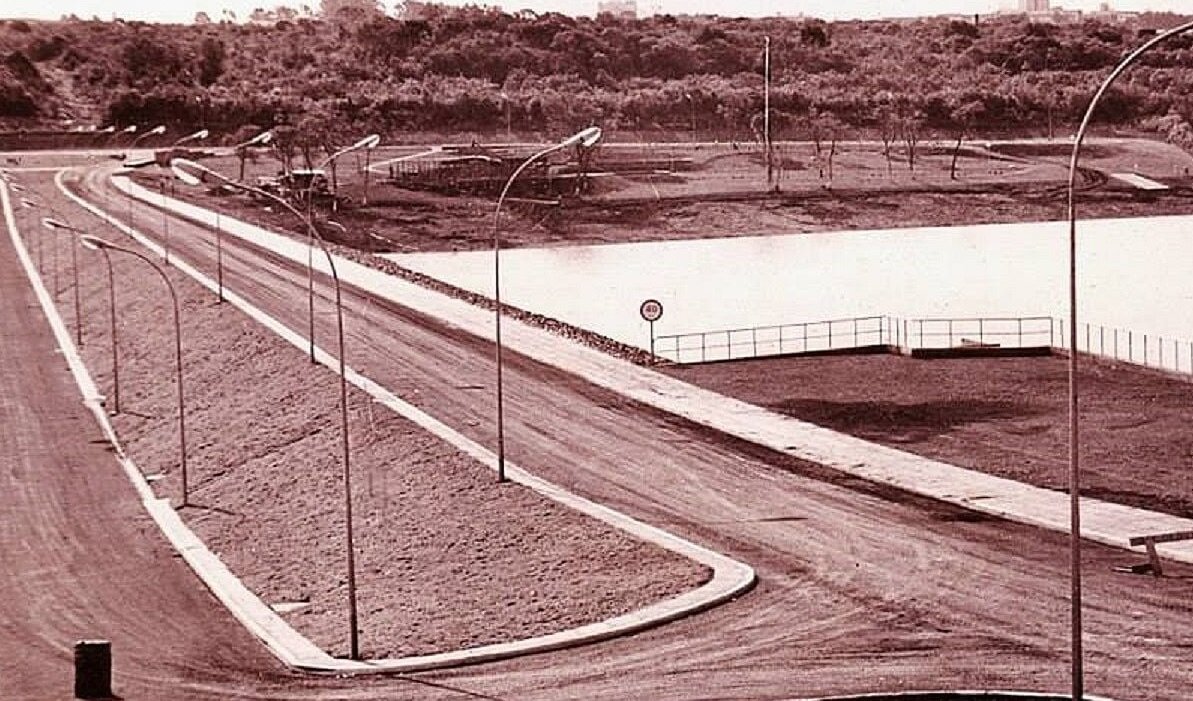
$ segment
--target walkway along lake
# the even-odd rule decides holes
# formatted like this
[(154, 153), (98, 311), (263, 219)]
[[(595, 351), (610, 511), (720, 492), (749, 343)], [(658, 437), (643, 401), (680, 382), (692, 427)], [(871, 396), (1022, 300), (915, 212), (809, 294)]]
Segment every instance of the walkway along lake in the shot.
[[(502, 250), (502, 297), (506, 303), (576, 325), (640, 348), (650, 348), (649, 326), (637, 313), (642, 300), (654, 298), (662, 302), (665, 313), (655, 325), (656, 336), (877, 315), (905, 318), (1054, 316), (1067, 318), (1068, 223), (1047, 222), (806, 234), (780, 234), (677, 241)], [(1079, 221), (1079, 321), (1193, 342), (1193, 216)], [(493, 296), (493, 252), (487, 251), (387, 255), (399, 264), (476, 293)], [(1182, 365), (1189, 363), (1189, 350), (1182, 350)]]

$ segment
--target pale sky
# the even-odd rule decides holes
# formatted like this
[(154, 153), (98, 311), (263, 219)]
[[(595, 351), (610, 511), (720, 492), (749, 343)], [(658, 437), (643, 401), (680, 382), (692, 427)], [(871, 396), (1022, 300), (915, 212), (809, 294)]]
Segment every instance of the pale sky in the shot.
[[(653, 9), (672, 14), (725, 14), (729, 6), (735, 16), (805, 15), (833, 19), (900, 17), (923, 15), (984, 13), (1015, 5), (1014, 0), (738, 0), (730, 4), (719, 0), (638, 0), (640, 14), (647, 14)], [(317, 8), (319, 0), (195, 0), (188, 2), (153, 0), (3, 0), (0, 4), (0, 18), (30, 18), (53, 19), (72, 13), (86, 19), (96, 16), (106, 20), (116, 16), (126, 19), (166, 22), (190, 22), (198, 11), (203, 11), (217, 20), (223, 9), (232, 9), (241, 19), (258, 7), (271, 8), (280, 4), (296, 7), (307, 4)], [(598, 0), (472, 0), (473, 4), (499, 5), (508, 11), (530, 9), (537, 12), (556, 11), (574, 15), (593, 15)], [(1146, 10), (1191, 12), (1190, 0), (1110, 0), (1113, 9), (1139, 11)], [(1068, 9), (1093, 10), (1098, 8), (1102, 0), (1053, 0), (1053, 5)], [(467, 0), (445, 0), (445, 4), (466, 4)]]

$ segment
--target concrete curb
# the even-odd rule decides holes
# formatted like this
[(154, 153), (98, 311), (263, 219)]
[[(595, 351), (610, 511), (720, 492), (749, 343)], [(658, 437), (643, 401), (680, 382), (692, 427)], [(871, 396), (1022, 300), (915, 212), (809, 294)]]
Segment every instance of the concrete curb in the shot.
[[(1069, 507), (1067, 494), (1004, 479), (872, 443), (782, 415), (689, 384), (586, 347), (542, 329), (508, 318), (503, 326), (507, 346), (532, 359), (562, 369), (600, 387), (715, 430), (785, 454), (875, 482), (984, 513), (1062, 533), (1069, 533)], [(337, 268), (344, 281), (406, 307), (419, 311), (481, 338), (493, 337), (492, 313), (348, 259), (337, 257)], [(1082, 538), (1132, 551), (1128, 540), (1134, 536), (1193, 529), (1193, 520), (1088, 498), (1082, 498)], [(306, 246), (288, 237), (221, 215), (223, 230), (305, 265)], [(1160, 556), (1193, 564), (1193, 540), (1157, 545)], [(167, 204), (175, 213), (211, 226), (215, 215), (193, 205), (171, 199)], [(134, 194), (160, 207), (161, 197), (135, 186)], [(317, 260), (316, 266), (327, 274), (326, 263)]]
[[(203, 581), (238, 620), (288, 666), (313, 672), (346, 674), (410, 672), (471, 664), (582, 645), (643, 630), (722, 604), (748, 591), (757, 579), (752, 567), (571, 493), (507, 462), (508, 478), (562, 504), (619, 529), (707, 566), (714, 572), (709, 582), (688, 592), (623, 615), (573, 629), (522, 640), (436, 654), (366, 661), (343, 660), (326, 654), (287, 624), (281, 617), (242, 584), (193, 533), (164, 499), (145, 498), (146, 506), (162, 530)], [(348, 367), (346, 379), (384, 405), (495, 470), (497, 456)], [(225, 288), (225, 300), (302, 351), (308, 348), (308, 340)], [(119, 229), (159, 256), (164, 250), (146, 237), (66, 189), (60, 173), (56, 184), (69, 198)], [(176, 256), (171, 264), (215, 293), (216, 283)], [(316, 347), (316, 360), (335, 372), (339, 362), (321, 348)], [(135, 481), (145, 482), (134, 466)], [(111, 431), (103, 414), (106, 433)], [(68, 334), (65, 339), (64, 348), (71, 343)]]
[[(992, 701), (1067, 701), (1072, 699), (1072, 695), (1043, 692), (993, 690), (922, 690), (918, 691), (884, 692), (867, 693), (852, 695), (791, 699), (794, 701), (956, 701), (960, 699), (970, 699)], [(1114, 701), (1110, 698), (1082, 693), (1084, 701)]]

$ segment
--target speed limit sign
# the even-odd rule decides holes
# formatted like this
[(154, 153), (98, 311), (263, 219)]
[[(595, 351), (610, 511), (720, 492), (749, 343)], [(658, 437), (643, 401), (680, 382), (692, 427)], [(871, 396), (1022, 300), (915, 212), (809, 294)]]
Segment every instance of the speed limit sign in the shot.
[(643, 319), (652, 323), (658, 320), (663, 315), (663, 308), (662, 303), (654, 299), (647, 299), (640, 305), (640, 313)]
[(650, 353), (653, 360), (655, 355), (655, 344), (654, 323), (663, 315), (663, 308), (662, 303), (654, 299), (646, 299), (640, 306), (640, 316), (649, 323), (650, 343)]

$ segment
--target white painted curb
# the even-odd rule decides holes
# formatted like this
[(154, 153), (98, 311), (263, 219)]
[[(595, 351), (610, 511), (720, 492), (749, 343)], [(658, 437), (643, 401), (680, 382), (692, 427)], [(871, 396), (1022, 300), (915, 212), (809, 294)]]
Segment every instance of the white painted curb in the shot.
[[(976, 511), (1066, 534), (1070, 532), (1069, 495), (945, 463), (867, 441), (789, 417), (684, 382), (625, 361), (513, 319), (507, 319), (506, 346), (540, 362), (560, 368), (591, 383), (644, 404), (761, 446), (847, 474)], [(351, 260), (337, 257), (336, 264), (342, 279), (373, 294), (428, 315), (480, 338), (493, 338), (493, 313)], [(1131, 551), (1132, 536), (1193, 530), (1193, 520), (1086, 497), (1082, 497), (1082, 538)], [(288, 237), (221, 215), (223, 230), (289, 259), (305, 264), (307, 246)], [(1177, 561), (1193, 564), (1193, 541), (1157, 544), (1159, 555)], [(180, 215), (212, 226), (215, 214), (178, 200), (167, 200), (166, 205)], [(119, 186), (156, 207), (163, 201), (158, 194), (120, 182)], [(318, 256), (315, 267), (327, 274), (326, 263)]]
[[(145, 503), (163, 531), (208, 587), (243, 625), (264, 641), (271, 651), (288, 666), (310, 671), (343, 674), (416, 671), (471, 664), (586, 644), (643, 630), (716, 606), (740, 596), (752, 587), (757, 577), (749, 566), (569, 492), (506, 461), (507, 477), (549, 498), (635, 536), (693, 560), (713, 570), (712, 579), (696, 589), (627, 614), (577, 628), (528, 639), (436, 654), (366, 661), (356, 661), (332, 658), (298, 633), (232, 575), (218, 558), (190, 531), (165, 500), (149, 499)], [(348, 381), (404, 417), (495, 470), (496, 455), (351, 369), (345, 368)], [(298, 348), (306, 351), (309, 341), (225, 287), (224, 299)], [(65, 188), (61, 173), (56, 183), (67, 196), (160, 256), (164, 251), (160, 246)], [(170, 263), (214, 293), (218, 289), (216, 283), (175, 255)], [(339, 361), (316, 345), (316, 359), (335, 373)], [(115, 446), (116, 439), (101, 408), (99, 417)], [(73, 347), (68, 336), (59, 336), (60, 345)], [(134, 466), (135, 482), (145, 483)], [(15, 222), (10, 221), (10, 231), (17, 240)], [(113, 180), (128, 188), (123, 178)], [(12, 214), (5, 199), (6, 214)]]

